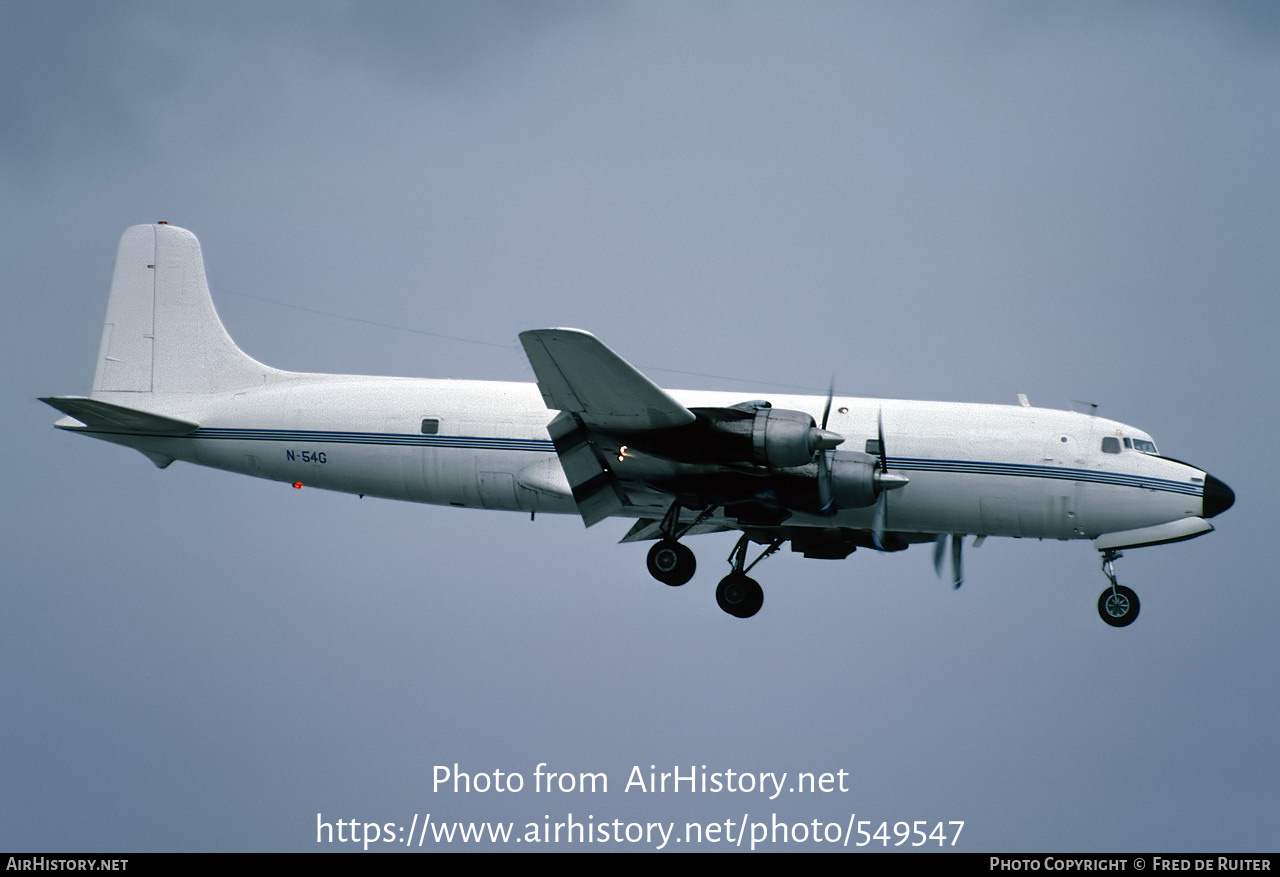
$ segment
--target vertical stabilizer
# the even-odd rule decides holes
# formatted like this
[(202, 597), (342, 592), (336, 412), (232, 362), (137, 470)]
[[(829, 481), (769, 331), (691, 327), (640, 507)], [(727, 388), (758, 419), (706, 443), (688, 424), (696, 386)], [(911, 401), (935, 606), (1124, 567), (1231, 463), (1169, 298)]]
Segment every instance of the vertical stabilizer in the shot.
[(93, 395), (111, 393), (202, 394), (259, 385), (280, 373), (252, 359), (235, 346), (214, 309), (206, 280), (200, 244), (191, 232), (165, 224), (132, 226), (121, 236), (93, 387)]

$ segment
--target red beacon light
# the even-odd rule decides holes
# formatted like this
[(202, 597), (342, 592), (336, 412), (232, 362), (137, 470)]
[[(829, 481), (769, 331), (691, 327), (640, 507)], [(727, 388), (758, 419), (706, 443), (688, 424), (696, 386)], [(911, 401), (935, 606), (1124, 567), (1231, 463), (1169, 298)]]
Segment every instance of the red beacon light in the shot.
[(300, 489), (303, 487), (303, 483), (300, 481), (296, 481), (291, 485), (296, 489)]

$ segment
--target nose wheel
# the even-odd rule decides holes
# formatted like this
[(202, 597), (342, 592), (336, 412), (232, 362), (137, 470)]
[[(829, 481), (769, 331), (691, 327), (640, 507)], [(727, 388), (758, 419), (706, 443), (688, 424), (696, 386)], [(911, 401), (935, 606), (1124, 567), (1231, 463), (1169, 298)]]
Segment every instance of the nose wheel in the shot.
[(1131, 589), (1119, 584), (1114, 573), (1112, 562), (1122, 556), (1119, 551), (1109, 550), (1103, 552), (1102, 566), (1104, 574), (1112, 585), (1101, 593), (1098, 602), (1098, 612), (1103, 621), (1114, 628), (1128, 626), (1139, 616), (1140, 604), (1137, 594)]

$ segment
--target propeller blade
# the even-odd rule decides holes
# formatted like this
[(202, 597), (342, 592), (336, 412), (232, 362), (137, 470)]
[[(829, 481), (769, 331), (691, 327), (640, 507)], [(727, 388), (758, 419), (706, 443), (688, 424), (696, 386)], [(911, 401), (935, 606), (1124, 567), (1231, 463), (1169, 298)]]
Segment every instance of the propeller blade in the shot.
[(964, 534), (938, 534), (935, 541), (933, 560), (936, 574), (941, 576), (944, 557), (946, 553), (946, 544), (949, 537), (951, 544), (951, 570), (953, 587), (957, 589), (961, 587), (963, 583), (962, 553)]
[(824, 516), (828, 516), (834, 513), (833, 491), (831, 469), (827, 450), (819, 450), (817, 456), (819, 513)]
[(829, 452), (844, 441), (844, 437), (827, 429), (834, 393), (834, 375), (830, 383), (821, 420), (821, 426), (810, 431), (810, 444), (815, 450), (818, 469), (818, 494), (820, 515), (827, 516), (834, 514), (835, 510), (833, 495), (832, 473)]
[(876, 550), (885, 551), (884, 538), (887, 512), (886, 501), (887, 493), (881, 492), (877, 498), (872, 520), (872, 539)]
[[(884, 551), (884, 535), (886, 527), (888, 490), (901, 484), (887, 484), (887, 456), (886, 458), (882, 418), (882, 407), (877, 411), (877, 440), (879, 455), (879, 469), (876, 475), (876, 485), (878, 493), (872, 523), (872, 538), (874, 546), (879, 550)], [(901, 483), (906, 483), (904, 478)]]
[(962, 586), (963, 582), (962, 562), (963, 534), (952, 534), (951, 539), (951, 558), (953, 578), (953, 588), (958, 589)]
[(884, 436), (882, 416), (882, 408), (878, 408), (877, 421), (878, 442), (880, 461), (880, 469), (882, 473), (887, 473), (888, 469), (887, 462), (887, 456)]

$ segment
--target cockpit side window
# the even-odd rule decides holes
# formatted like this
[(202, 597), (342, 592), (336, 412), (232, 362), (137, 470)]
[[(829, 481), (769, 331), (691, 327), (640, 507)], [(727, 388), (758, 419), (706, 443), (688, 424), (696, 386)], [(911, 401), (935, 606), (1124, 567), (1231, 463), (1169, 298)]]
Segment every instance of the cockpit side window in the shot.
[(1121, 451), (1121, 444), (1119, 438), (1112, 436), (1102, 437), (1101, 446), (1101, 452), (1108, 454), (1119, 454)]

